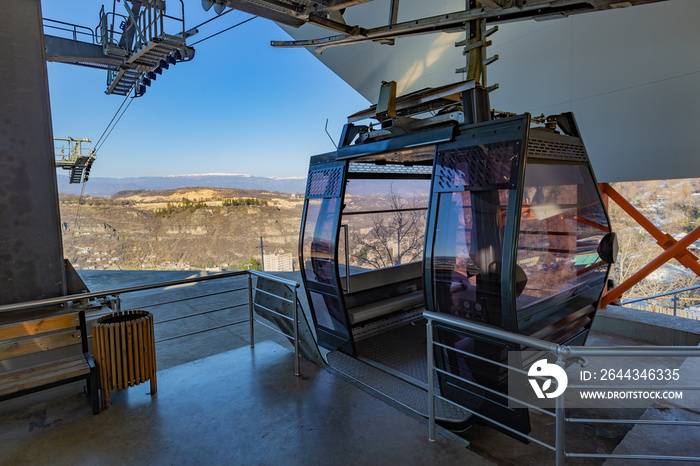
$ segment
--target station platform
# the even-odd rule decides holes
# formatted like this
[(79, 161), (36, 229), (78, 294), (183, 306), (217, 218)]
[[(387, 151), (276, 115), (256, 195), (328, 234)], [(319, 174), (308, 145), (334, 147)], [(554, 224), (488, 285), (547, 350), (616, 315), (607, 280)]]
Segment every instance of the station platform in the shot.
[(266, 340), (253, 348), (244, 347), (158, 371), (158, 393), (149, 397), (149, 383), (112, 393), (112, 407), (93, 417), (82, 394), (76, 394), (0, 413), (0, 464), (266, 464), (306, 465), (349, 464), (467, 464), (476, 466), (493, 464), (470, 451), (464, 442), (448, 433), (440, 434), (434, 444), (427, 440), (427, 422), (411, 416), (375, 398), (337, 376), (302, 359), (302, 377), (293, 374), (293, 354), (288, 347)]

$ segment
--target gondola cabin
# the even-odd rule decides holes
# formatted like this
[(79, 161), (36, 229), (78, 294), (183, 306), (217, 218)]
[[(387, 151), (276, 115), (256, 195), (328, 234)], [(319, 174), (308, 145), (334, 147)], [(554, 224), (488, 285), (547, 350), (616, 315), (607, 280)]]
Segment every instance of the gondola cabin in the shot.
[[(529, 114), (492, 116), (486, 92), (471, 81), (396, 98), (382, 94), (378, 106), (350, 117), (336, 151), (311, 158), (305, 197), (300, 246), (301, 269), (319, 345), (331, 352), (338, 352), (381, 366), (380, 358), (397, 359), (425, 351), (425, 326), (420, 324), (424, 310), (460, 316), (514, 332), (558, 343), (583, 344), (593, 321), (616, 246), (609, 219), (580, 134), (571, 113), (533, 120)], [(530, 429), (526, 411), (508, 409), (491, 395), (440, 380), (443, 395), (476, 405), (495, 404), (504, 421), (524, 432)], [(435, 362), (445, 370), (465, 373), (500, 392), (504, 391), (507, 376), (462, 357), (455, 361), (437, 353)], [(506, 358), (507, 345), (439, 328), (435, 338), (452, 347), (468, 347), (472, 351), (494, 360)], [(368, 116), (379, 120), (378, 127), (352, 124)], [(413, 326), (412, 337), (396, 337), (396, 331)], [(406, 375), (400, 364), (390, 371)], [(371, 350), (366, 342), (377, 339)]]

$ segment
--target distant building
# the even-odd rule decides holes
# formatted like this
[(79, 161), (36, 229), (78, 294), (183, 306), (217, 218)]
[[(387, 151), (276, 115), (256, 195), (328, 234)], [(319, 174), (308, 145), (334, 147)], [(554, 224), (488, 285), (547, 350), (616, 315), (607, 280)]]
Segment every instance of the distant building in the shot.
[(266, 254), (264, 257), (264, 271), (293, 271), (293, 257), (292, 253), (288, 253), (284, 254)]

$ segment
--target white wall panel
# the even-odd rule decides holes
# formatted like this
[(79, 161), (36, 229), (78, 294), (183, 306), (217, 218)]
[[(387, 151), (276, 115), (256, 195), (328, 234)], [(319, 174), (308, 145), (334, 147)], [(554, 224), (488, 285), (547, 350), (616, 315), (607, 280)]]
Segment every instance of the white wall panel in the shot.
[[(491, 37), (494, 43), (488, 55), (498, 54), (501, 59), (489, 67), (489, 85), (497, 81), (501, 87), (492, 94), (492, 107), (501, 110), (549, 114), (572, 110), (575, 114), (600, 181), (621, 181), (670, 178), (700, 177), (700, 6), (699, 0), (671, 0), (667, 2), (574, 16), (570, 18), (539, 22), (531, 21), (501, 25), (500, 31)], [(464, 65), (464, 56), (453, 44), (464, 37), (463, 33), (444, 33), (399, 39), (395, 45), (361, 44), (328, 49), (318, 58), (370, 101), (375, 101), (381, 81), (396, 80), (400, 94), (462, 80), (463, 76), (454, 73), (454, 69)], [(399, 21), (463, 9), (463, 1), (442, 1), (401, 0)], [(370, 27), (387, 24), (389, 0), (377, 0), (348, 10), (347, 23)], [(332, 32), (311, 26), (305, 26), (297, 30), (285, 28), (294, 38), (326, 37)]]

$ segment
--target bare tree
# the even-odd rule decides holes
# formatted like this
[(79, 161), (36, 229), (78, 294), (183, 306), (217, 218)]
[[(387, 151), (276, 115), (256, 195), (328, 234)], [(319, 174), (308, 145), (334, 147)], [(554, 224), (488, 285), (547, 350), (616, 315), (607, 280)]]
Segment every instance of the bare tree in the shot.
[(359, 248), (357, 253), (353, 255), (356, 263), (366, 263), (376, 268), (382, 268), (412, 262), (422, 257), (426, 215), (425, 210), (416, 206), (415, 202), (409, 204), (394, 188), (392, 183), (383, 209), (390, 212), (383, 214), (372, 214), (371, 225), (366, 235), (362, 235), (357, 232), (353, 232), (353, 241)]
[[(625, 225), (625, 228), (617, 229), (620, 252), (617, 261), (612, 268), (611, 277), (618, 284), (624, 282), (664, 251), (649, 234), (638, 227), (631, 226), (631, 222), (623, 222), (616, 209), (612, 209), (613, 219), (619, 225)], [(627, 298), (651, 296), (693, 286), (698, 284), (698, 277), (693, 274), (676, 273), (662, 279), (650, 276), (641, 281), (625, 294)], [(687, 293), (685, 297), (690, 297), (697, 293)], [(676, 262), (671, 260), (670, 264)]]

